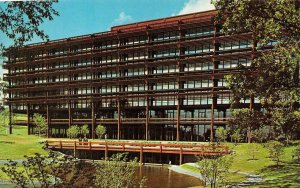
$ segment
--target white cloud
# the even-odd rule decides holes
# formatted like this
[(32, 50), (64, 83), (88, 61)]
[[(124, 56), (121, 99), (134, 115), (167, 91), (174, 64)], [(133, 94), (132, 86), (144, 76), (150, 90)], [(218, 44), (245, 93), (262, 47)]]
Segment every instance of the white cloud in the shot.
[(213, 4), (211, 4), (211, 0), (188, 0), (184, 5), (184, 7), (179, 11), (178, 15), (186, 14), (191, 13), (204, 11), (216, 9), (215, 8)]
[(120, 16), (113, 21), (113, 25), (118, 25), (127, 23), (132, 21), (133, 20), (131, 16), (126, 14), (125, 12), (122, 12), (118, 15)]

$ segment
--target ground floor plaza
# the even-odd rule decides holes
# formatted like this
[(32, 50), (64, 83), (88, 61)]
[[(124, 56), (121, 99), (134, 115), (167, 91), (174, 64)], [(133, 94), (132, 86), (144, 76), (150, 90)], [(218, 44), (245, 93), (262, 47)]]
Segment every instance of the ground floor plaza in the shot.
[[(67, 129), (74, 125), (83, 126), (88, 125), (90, 132), (87, 138), (98, 138), (94, 131), (98, 125), (103, 125), (106, 129), (106, 135), (107, 139), (136, 140), (150, 140), (173, 141), (210, 141), (211, 137), (215, 138), (215, 130), (220, 126), (225, 127), (231, 116), (230, 112), (229, 105), (214, 105), (211, 109), (212, 105), (200, 106), (183, 106), (179, 105), (175, 106), (149, 107), (122, 107), (96, 108), (95, 105), (91, 105), (91, 108), (79, 109), (68, 108), (66, 109), (57, 109), (53, 108), (49, 105), (45, 105), (45, 111), (37, 110), (26, 110), (28, 117), (26, 121), (20, 121), (15, 123), (28, 125), (28, 134), (32, 134), (38, 131), (33, 121), (33, 117), (34, 113), (40, 113), (45, 117), (48, 125), (48, 137), (60, 138), (67, 137)], [(246, 102), (243, 107), (250, 106)]]

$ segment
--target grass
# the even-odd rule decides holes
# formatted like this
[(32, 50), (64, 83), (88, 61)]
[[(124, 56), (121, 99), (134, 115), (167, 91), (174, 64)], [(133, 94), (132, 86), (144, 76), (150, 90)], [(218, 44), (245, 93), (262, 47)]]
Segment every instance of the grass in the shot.
[[(0, 169), (0, 181), (3, 180), (8, 181), (11, 179), (6, 175), (8, 174), (6, 174)], [(25, 168), (22, 166), (18, 166), (17, 169), (19, 172), (24, 170)], [(0, 168), (2, 167), (5, 167), (5, 165), (0, 165)], [(26, 175), (25, 172), (24, 175)], [(1, 184), (0, 186), (1, 188)]]
[(258, 188), (279, 187), (286, 188), (284, 187), (295, 188), (299, 188), (300, 186), (300, 163), (296, 164), (293, 160), (292, 158), (294, 149), (296, 148), (296, 144), (300, 144), (300, 142), (299, 141), (294, 143), (294, 145), (286, 147), (285, 147), (283, 156), (281, 157), (281, 161), (282, 161), (279, 167), (276, 167), (274, 162), (273, 162), (268, 166), (263, 167), (265, 168), (260, 169), (260, 174), (264, 176), (264, 181), (252, 187)]
[(14, 120), (20, 120), (27, 121), (27, 114), (14, 114)]
[(42, 144), (38, 141), (43, 140), (38, 137), (39, 136), (31, 135), (27, 135), (27, 127), (23, 126), (15, 126), (13, 129), (13, 134), (9, 135), (5, 134), (5, 131), (0, 131), (0, 149), (1, 147), (0, 156), (0, 160), (11, 159), (23, 159), (25, 154), (26, 155), (30, 156), (36, 153), (46, 154), (46, 151), (42, 149), (43, 144)]
[(236, 171), (240, 171), (252, 173), (259, 173), (262, 168), (269, 166), (273, 164), (273, 161), (269, 158), (268, 157), (268, 149), (266, 148), (261, 144), (256, 144), (257, 153), (256, 151), (254, 155), (254, 160), (252, 160), (252, 153), (249, 149), (249, 144), (240, 144), (236, 146), (232, 144), (228, 144), (231, 149), (235, 152), (234, 161), (232, 165), (231, 170)]
[[(249, 144), (241, 144), (235, 147), (231, 146), (236, 152), (231, 170), (247, 172), (258, 174), (262, 175), (265, 180), (260, 183), (250, 187), (261, 187), (259, 188), (266, 187), (264, 188), (271, 187), (300, 187), (300, 165), (295, 164), (292, 158), (293, 152), (296, 147), (295, 145), (285, 147), (281, 160), (282, 162), (280, 167), (275, 167), (275, 163), (269, 156), (268, 149), (262, 144), (256, 144), (257, 153), (256, 151), (254, 155), (256, 159), (252, 160), (252, 153), (249, 148)], [(296, 144), (300, 144), (297, 141)]]
[[(257, 144), (256, 149), (254, 154), (255, 160), (252, 160), (252, 153), (249, 149), (249, 144), (240, 144), (236, 146), (234, 144), (228, 143), (227, 144), (235, 153), (233, 161), (233, 164), (230, 169), (232, 171), (239, 171), (260, 174), (264, 177), (264, 181), (251, 187), (259, 188), (276, 187), (300, 187), (300, 164), (295, 164), (292, 159), (293, 152), (297, 144), (300, 144), (300, 140), (292, 145), (284, 148), (284, 153), (282, 157), (282, 161), (281, 166), (277, 168), (272, 160), (268, 156), (268, 149), (261, 144)], [(12, 135), (6, 135), (4, 127), (0, 127), (0, 160), (11, 159), (24, 159), (24, 155), (28, 155), (30, 156), (36, 153), (46, 154), (46, 151), (42, 149), (42, 145), (39, 141), (45, 140), (34, 135), (27, 135), (27, 127), (23, 126), (15, 126)], [(230, 173), (229, 178), (230, 183), (232, 184), (246, 180), (246, 176), (236, 173)], [(182, 168), (195, 172), (199, 172), (197, 168), (183, 163)], [(8, 179), (8, 177), (0, 170), (0, 179)], [(27, 118), (24, 116), (16, 116), (19, 118)], [(180, 143), (189, 143), (187, 142), (177, 142)], [(100, 140), (92, 140), (96, 142)], [(139, 142), (145, 142), (144, 140)]]
[[(9, 178), (1, 169), (0, 172), (0, 180), (9, 180)], [(0, 165), (0, 169), (2, 167), (4, 167), (4, 165)]]
[[(237, 172), (232, 172), (230, 173), (229, 174), (229, 178), (228, 176), (229, 181), (228, 184), (236, 184), (236, 183), (244, 181), (246, 179), (246, 175), (235, 173)], [(180, 166), (183, 167), (181, 168), (188, 170), (192, 172), (199, 173), (199, 172), (198, 168), (187, 164), (184, 164)]]
[[(292, 145), (284, 148), (284, 153), (281, 158), (281, 165), (278, 167), (275, 166), (275, 162), (269, 158), (268, 149), (262, 144), (256, 144), (256, 149), (254, 153), (254, 161), (252, 158), (252, 152), (249, 148), (249, 144), (240, 144), (236, 146), (230, 143), (226, 144), (235, 152), (233, 159), (233, 163), (230, 170), (235, 172), (239, 171), (263, 175), (264, 181), (258, 184), (251, 186), (256, 188), (279, 187), (287, 187), (296, 188), (300, 187), (300, 164), (295, 163), (292, 158), (293, 152), (296, 147), (296, 144), (300, 144), (300, 142), (298, 141)], [(247, 178), (245, 175), (234, 173), (230, 173), (229, 180), (232, 184), (243, 181)], [(181, 165), (184, 169), (189, 170), (193, 172), (199, 172), (197, 168), (186, 164)]]
[[(43, 144), (40, 143), (41, 138), (37, 136), (33, 135), (27, 135), (27, 127), (23, 126), (14, 126), (13, 130), (13, 134), (9, 135), (9, 133), (7, 136), (5, 128), (1, 127), (0, 128), (0, 160), (4, 160), (11, 159), (13, 160), (18, 159), (24, 159), (24, 155), (31, 156), (35, 154), (33, 153), (39, 153), (44, 154), (48, 153), (46, 151), (42, 149)], [(0, 169), (0, 180), (9, 180), (8, 176), (3, 172)], [(0, 165), (1, 168), (5, 165)]]

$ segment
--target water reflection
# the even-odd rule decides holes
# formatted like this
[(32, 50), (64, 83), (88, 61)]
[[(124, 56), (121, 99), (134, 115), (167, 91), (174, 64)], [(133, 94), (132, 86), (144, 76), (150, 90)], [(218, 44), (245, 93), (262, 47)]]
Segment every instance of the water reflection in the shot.
[(202, 183), (199, 179), (194, 177), (178, 173), (170, 170), (165, 166), (164, 167), (160, 166), (143, 166), (142, 168), (138, 170), (140, 175), (146, 176), (147, 180), (147, 187), (152, 188), (181, 188), (197, 186), (201, 185)]
[[(167, 168), (167, 166), (142, 166), (141, 168), (137, 169), (137, 174), (139, 177), (144, 176), (146, 176), (147, 180), (147, 187), (150, 188), (183, 188), (197, 186), (201, 185), (202, 183), (199, 179), (194, 177), (182, 174), (172, 171)], [(12, 188), (15, 186), (10, 183), (11, 182), (5, 181), (0, 181), (0, 188)]]

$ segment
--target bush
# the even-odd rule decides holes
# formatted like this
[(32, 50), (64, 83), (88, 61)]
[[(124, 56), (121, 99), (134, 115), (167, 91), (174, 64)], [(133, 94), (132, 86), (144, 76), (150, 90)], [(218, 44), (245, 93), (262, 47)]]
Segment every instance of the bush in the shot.
[(47, 122), (45, 118), (45, 117), (38, 113), (34, 113), (33, 118), (33, 120), (35, 124), (38, 128), (39, 132), (39, 137), (41, 134), (45, 134), (47, 131), (48, 125), (47, 127)]
[(232, 157), (228, 157), (212, 156), (211, 158), (207, 158), (207, 156), (200, 156), (199, 158), (199, 162), (196, 163), (199, 170), (202, 178), (204, 181), (204, 185), (205, 187), (208, 183), (211, 187), (225, 187), (227, 183), (228, 179), (229, 169), (232, 163)]
[(145, 178), (139, 179), (135, 174), (138, 164), (137, 159), (127, 162), (126, 154), (116, 154), (106, 161), (101, 161), (97, 164), (96, 165), (96, 171), (94, 180), (94, 184), (98, 187), (114, 188), (119, 187), (129, 188), (130, 187), (142, 187), (146, 186), (144, 185), (146, 180)]
[(103, 137), (106, 132), (106, 128), (102, 125), (98, 125), (96, 128), (95, 133), (96, 131), (96, 134), (100, 140), (102, 137)]
[(90, 129), (89, 131), (88, 125), (83, 125), (80, 129), (80, 135), (81, 133), (84, 137), (88, 137), (86, 136), (89, 135)]
[(10, 178), (10, 181), (18, 187), (37, 187), (37, 183), (41, 188), (56, 187), (74, 187), (74, 182), (76, 182), (78, 177), (73, 174), (83, 174), (87, 172), (82, 172), (82, 168), (78, 168), (78, 161), (73, 158), (66, 155), (62, 155), (57, 152), (54, 152), (50, 150), (49, 155), (43, 156), (37, 153), (33, 157), (25, 156), (25, 160), (20, 163), (10, 160), (0, 169)]
[(224, 143), (227, 138), (228, 133), (226, 129), (223, 128), (225, 127), (218, 127), (216, 130), (216, 137), (218, 141), (223, 141)]
[(299, 163), (300, 163), (300, 145), (297, 145), (296, 149), (294, 151), (293, 158), (296, 157), (296, 161)]
[(255, 160), (256, 153), (260, 152), (259, 151), (259, 145), (256, 143), (251, 143), (249, 144), (248, 145), (248, 150), (251, 156), (251, 160)]
[(255, 142), (260, 143), (262, 143), (268, 140), (268, 137), (271, 130), (267, 127), (266, 126), (259, 128), (255, 130), (253, 130), (251, 134), (252, 134), (252, 138)]
[(277, 141), (270, 141), (267, 143), (267, 147), (269, 151), (269, 157), (273, 159), (272, 160), (276, 162), (276, 165), (278, 168), (280, 160), (281, 156), (283, 153), (283, 149), (284, 145), (281, 143)]
[(237, 129), (235, 131), (234, 129), (233, 135), (232, 133), (231, 137), (234, 141), (236, 146), (238, 142), (239, 143), (240, 142), (242, 138), (241, 129)]
[(77, 136), (78, 136), (80, 132), (80, 128), (76, 125), (71, 126), (68, 130), (67, 128), (67, 136), (70, 138), (77, 138)]

